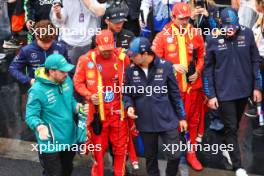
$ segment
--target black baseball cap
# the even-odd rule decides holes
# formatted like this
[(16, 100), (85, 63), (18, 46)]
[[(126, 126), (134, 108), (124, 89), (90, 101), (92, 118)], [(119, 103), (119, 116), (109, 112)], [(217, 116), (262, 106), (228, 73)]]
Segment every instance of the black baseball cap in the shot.
[(125, 6), (121, 4), (116, 4), (112, 5), (106, 9), (105, 17), (113, 23), (116, 23), (123, 22), (127, 21), (128, 11), (129, 9)]

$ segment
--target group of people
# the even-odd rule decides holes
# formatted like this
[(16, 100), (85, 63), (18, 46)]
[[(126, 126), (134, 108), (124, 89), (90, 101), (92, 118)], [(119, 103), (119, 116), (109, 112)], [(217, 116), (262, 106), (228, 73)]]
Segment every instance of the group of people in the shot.
[[(116, 1), (108, 3), (98, 2), (94, 0), (80, 0), (76, 2), (54, 0), (49, 6), (42, 2), (29, 0), (25, 2), (29, 10), (26, 19), (26, 25), (29, 31), (29, 44), (21, 48), (9, 67), (10, 74), (20, 82), (29, 87), (25, 119), (29, 127), (35, 132), (38, 144), (44, 145), (69, 144), (69, 147), (56, 147), (52, 149), (39, 152), (39, 158), (44, 169), (43, 175), (71, 175), (73, 168), (73, 159), (75, 155), (71, 146), (78, 143), (83, 142), (87, 145), (101, 146), (99, 150), (92, 151), (94, 162), (91, 172), (91, 176), (104, 176), (104, 155), (110, 147), (112, 155), (114, 175), (118, 176), (125, 175), (128, 156), (134, 169), (140, 168), (133, 141), (134, 137), (140, 135), (144, 146), (144, 155), (146, 159), (146, 169), (149, 176), (160, 175), (158, 167), (158, 159), (159, 137), (164, 145), (180, 144), (180, 135), (190, 136), (189, 142), (193, 145), (201, 142), (204, 134), (204, 119), (208, 109), (216, 112), (223, 124), (225, 143), (233, 146), (234, 150), (229, 152), (233, 168), (237, 176), (247, 176), (247, 171), (242, 167), (237, 134), (240, 120), (250, 96), (255, 103), (262, 103), (262, 73), (260, 66), (262, 54), (259, 49), (263, 40), (263, 19), (259, 19), (260, 39), (256, 40), (256, 33), (249, 28), (239, 24), (238, 14), (236, 9), (229, 7), (220, 10), (216, 8), (205, 9), (213, 4), (206, 1), (183, 2), (179, 1), (168, 2), (143, 0), (137, 9), (131, 8), (135, 4), (122, 1)], [(178, 166), (181, 159), (185, 158), (191, 167), (200, 172), (203, 167), (196, 154), (196, 147), (186, 151), (166, 151), (167, 162), (166, 175), (175, 176), (178, 172)], [(81, 128), (80, 119), (79, 113), (87, 113), (86, 128)], [(260, 13), (264, 13), (264, 2), (260, 0), (255, 0)], [(80, 128), (84, 131), (85, 139), (81, 141), (77, 132)], [(152, 6), (154, 20), (150, 23), (149, 10)], [(203, 33), (207, 28), (214, 29), (208, 34)], [(133, 32), (129, 31), (129, 26), (133, 26)], [(263, 126), (258, 131), (262, 134)], [(146, 91), (150, 86), (152, 92)], [(133, 22), (137, 22), (134, 27)]]

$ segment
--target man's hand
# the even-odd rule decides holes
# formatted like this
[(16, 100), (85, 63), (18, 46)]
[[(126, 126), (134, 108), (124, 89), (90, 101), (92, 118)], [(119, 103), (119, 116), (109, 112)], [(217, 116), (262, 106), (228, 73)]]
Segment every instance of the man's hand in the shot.
[(173, 67), (175, 70), (176, 71), (182, 74), (186, 74), (188, 71), (188, 69), (182, 65), (180, 64), (174, 64)]
[(196, 9), (192, 10), (191, 17), (191, 18), (193, 21), (196, 17), (197, 16), (200, 14), (200, 8), (194, 8)]
[(254, 102), (257, 102), (258, 103), (262, 101), (262, 95), (261, 91), (260, 91), (256, 89), (253, 91), (253, 98)]
[(193, 84), (194, 84), (198, 78), (199, 76), (198, 72), (197, 71), (192, 75), (188, 77), (190, 78), (188, 78), (192, 85)]
[(87, 104), (84, 105), (80, 103), (77, 103), (76, 108), (76, 112), (79, 113), (86, 114), (86, 116), (89, 112), (89, 105)]
[(135, 115), (135, 111), (133, 107), (129, 107), (127, 111), (128, 116), (132, 119), (136, 119), (138, 116)]
[(180, 132), (183, 132), (188, 130), (188, 128), (187, 121), (185, 120), (180, 120), (179, 123)]
[(34, 21), (30, 20), (29, 19), (26, 23), (26, 26), (28, 30), (32, 30), (30, 29), (33, 28), (35, 23)]
[(216, 97), (209, 99), (208, 103), (208, 107), (215, 110), (218, 109), (219, 106), (218, 101)]
[(35, 82), (35, 79), (31, 79), (30, 82), (31, 87)]
[(48, 126), (42, 125), (38, 125), (37, 128), (37, 130), (39, 134), (39, 138), (42, 140), (48, 140), (49, 136), (50, 137), (48, 128), (46, 127)]
[(209, 15), (208, 11), (204, 8), (201, 8), (200, 13), (201, 14), (205, 16), (206, 17), (210, 16)]
[(99, 99), (98, 94), (93, 94), (90, 98), (93, 104), (95, 105), (99, 105)]

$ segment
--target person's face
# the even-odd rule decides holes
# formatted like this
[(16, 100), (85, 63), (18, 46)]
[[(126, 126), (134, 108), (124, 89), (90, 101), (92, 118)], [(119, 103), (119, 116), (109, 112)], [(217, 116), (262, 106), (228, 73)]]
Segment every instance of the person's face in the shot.
[(99, 51), (102, 57), (106, 59), (110, 57), (112, 55), (113, 51), (114, 50), (100, 50), (99, 48)]
[(133, 63), (137, 65), (141, 65), (145, 63), (147, 59), (147, 58), (144, 53), (142, 56), (142, 54), (138, 54), (132, 57), (132, 59)]
[(68, 74), (68, 72), (64, 72), (59, 70), (50, 70), (50, 75), (55, 82), (59, 84), (63, 83), (66, 79)]
[(123, 28), (124, 22), (114, 23), (111, 22), (111, 20), (107, 20), (108, 27), (112, 32), (117, 33), (121, 32), (121, 31)]
[(179, 18), (174, 16), (173, 19), (174, 24), (179, 28), (186, 28), (189, 22), (190, 18), (191, 17)]
[(52, 41), (48, 42), (47, 43), (42, 41), (37, 38), (37, 42), (38, 46), (42, 48), (43, 50), (47, 51), (51, 46), (54, 41), (53, 39)]
[(264, 15), (264, 5), (263, 7), (262, 3), (258, 3), (257, 0), (256, 1), (256, 9), (259, 13), (263, 13)]

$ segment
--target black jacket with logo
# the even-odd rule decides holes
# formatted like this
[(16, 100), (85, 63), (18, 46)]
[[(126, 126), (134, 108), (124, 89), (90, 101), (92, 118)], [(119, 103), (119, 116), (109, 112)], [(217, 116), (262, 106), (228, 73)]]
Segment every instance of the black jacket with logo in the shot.
[[(129, 47), (129, 43), (131, 42), (135, 35), (130, 31), (125, 29), (123, 29), (118, 33), (114, 34), (115, 47), (119, 47), (121, 48), (128, 49)], [(91, 47), (92, 49), (96, 47), (95, 36), (93, 36), (92, 41), (92, 45)]]

